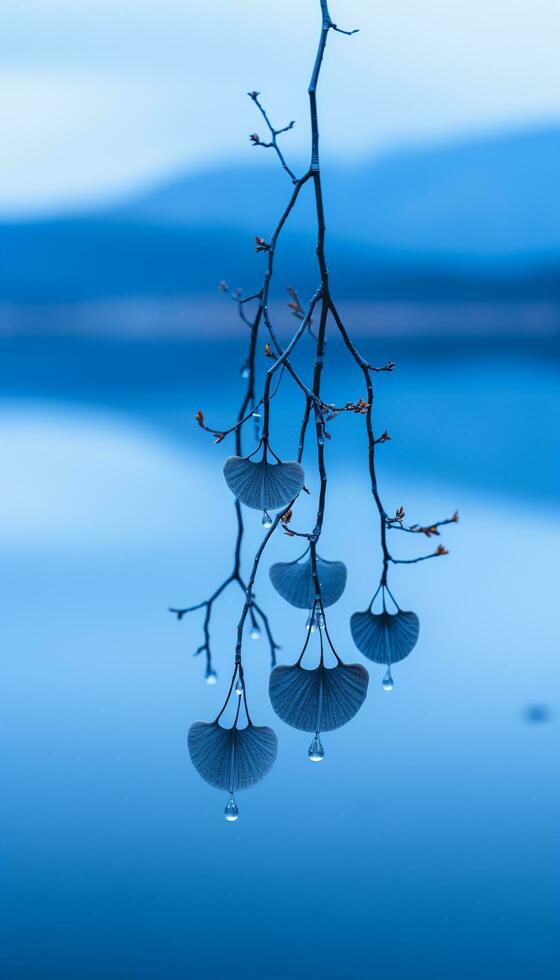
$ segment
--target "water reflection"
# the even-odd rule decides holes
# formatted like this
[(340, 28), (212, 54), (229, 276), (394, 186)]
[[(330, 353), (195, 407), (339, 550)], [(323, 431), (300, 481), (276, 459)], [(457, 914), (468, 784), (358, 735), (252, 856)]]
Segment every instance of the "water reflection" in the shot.
[[(232, 970), (230, 950), (235, 948), (246, 980), (291, 976), (360, 976), (373, 955), (380, 975), (409, 980), (411, 957), (419, 980), (507, 976), (521, 980), (554, 970), (559, 951), (556, 926), (558, 786), (550, 776), (557, 763), (557, 707), (560, 677), (557, 653), (556, 566), (560, 527), (554, 508), (476, 491), (465, 479), (451, 487), (460, 503), (465, 528), (455, 541), (453, 565), (429, 564), (413, 583), (396, 569), (396, 596), (422, 618), (422, 632), (390, 698), (374, 683), (365, 706), (327, 742), (325, 763), (310, 766), (306, 752), (316, 736), (279, 724), (268, 700), (269, 648), (266, 642), (248, 643), (246, 671), (258, 724), (282, 727), (278, 758), (231, 829), (225, 825), (226, 788), (221, 803), (188, 762), (184, 737), (192, 718), (214, 718), (231, 682), (232, 631), (243, 595), (237, 584), (223, 595), (215, 623), (216, 683), (208, 689), (190, 654), (199, 642), (202, 611), (178, 626), (165, 612), (170, 597), (210, 593), (217, 575), (228, 575), (231, 555), (224, 548), (231, 504), (211, 452), (184, 425), (196, 410), (200, 392), (184, 395), (180, 413), (163, 385), (161, 392), (77, 404), (29, 399), (0, 406), (5, 504), (0, 512), (3, 656), (0, 728), (4, 794), (0, 964), (6, 977), (79, 975), (86, 948), (91, 977), (220, 976)], [(357, 659), (348, 623), (354, 610), (363, 608), (371, 558), (350, 543), (361, 540), (367, 497), (360, 474), (349, 466), (341, 441), (335, 449), (332, 509), (345, 517), (326, 526), (324, 555), (350, 562), (346, 588), (336, 606), (336, 645), (343, 660)], [(270, 616), (283, 662), (293, 664), (301, 649), (305, 614), (283, 603), (263, 568), (256, 597)], [(539, 418), (552, 418), (543, 376), (512, 367), (507, 384), (502, 362), (491, 366), (504, 417), (511, 419), (520, 397)], [(406, 489), (421, 513), (436, 513), (449, 498), (449, 471), (432, 456), (433, 479), (427, 483), (413, 466), (406, 474)], [(489, 364), (447, 369), (445, 383), (465, 399), (472, 390), (483, 392)], [(420, 419), (434, 398), (434, 378), (418, 372), (408, 381)], [(397, 459), (386, 461), (387, 498), (400, 504), (403, 472)], [(270, 564), (294, 559), (293, 542), (282, 537), (271, 547)], [(527, 650), (534, 647), (535, 607), (539, 617), (539, 670), (527, 671)], [(520, 724), (526, 706), (547, 706), (548, 723)], [(258, 512), (246, 525), (249, 554), (263, 536)], [(481, 471), (486, 449), (473, 443), (469, 467)], [(451, 397), (446, 424), (461, 428)], [(550, 425), (534, 438), (556, 438)], [(554, 448), (540, 442), (549, 466)], [(493, 456), (507, 451), (497, 438)]]

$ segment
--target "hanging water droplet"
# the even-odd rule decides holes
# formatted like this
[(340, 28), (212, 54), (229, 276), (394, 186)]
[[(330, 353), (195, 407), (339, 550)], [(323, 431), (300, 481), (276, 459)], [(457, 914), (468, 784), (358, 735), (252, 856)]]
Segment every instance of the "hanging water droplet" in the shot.
[(250, 370), (248, 365), (245, 364), (241, 367), (240, 374), (243, 379), (248, 379), (250, 375)]
[(393, 691), (394, 684), (390, 669), (388, 669), (383, 679), (382, 684), (383, 690), (388, 691)]
[(315, 631), (316, 627), (316, 623), (314, 611), (312, 610), (309, 614), (306, 624), (306, 629), (311, 633)]
[(217, 673), (210, 667), (206, 672), (206, 681), (207, 685), (211, 686), (216, 684), (217, 680)]
[(320, 739), (319, 732), (317, 732), (314, 737), (308, 751), (308, 757), (310, 761), (315, 762), (323, 761), (325, 753)]
[(262, 526), (265, 528), (269, 528), (271, 527), (273, 522), (272, 519), (266, 510), (263, 511), (262, 520)]
[(237, 696), (241, 696), (243, 693), (244, 687), (244, 683), (241, 677), (239, 677), (236, 684), (235, 691), (235, 692)]
[(234, 799), (233, 793), (231, 793), (225, 808), (225, 819), (229, 822), (235, 822), (238, 818), (239, 811)]
[(250, 638), (253, 640), (259, 640), (261, 636), (260, 629), (256, 626), (254, 626), (251, 630), (250, 634)]

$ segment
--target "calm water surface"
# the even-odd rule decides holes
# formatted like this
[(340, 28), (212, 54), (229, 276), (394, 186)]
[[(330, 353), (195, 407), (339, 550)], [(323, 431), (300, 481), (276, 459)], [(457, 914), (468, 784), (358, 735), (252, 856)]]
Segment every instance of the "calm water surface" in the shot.
[[(309, 737), (281, 725), (267, 699), (268, 655), (262, 640), (247, 647), (247, 682), (255, 721), (274, 725), (280, 744), (277, 765), (264, 783), (239, 796), (240, 820), (233, 826), (223, 821), (224, 796), (199, 780), (186, 755), (186, 732), (192, 720), (212, 718), (227, 687), (240, 594), (229, 593), (217, 609), (214, 638), (218, 685), (208, 689), (192, 653), (201, 640), (200, 616), (176, 623), (166, 606), (200, 600), (230, 567), (232, 504), (219, 470), (229, 446), (216, 447), (191, 422), (197, 407), (224, 426), (238, 397), (237, 348), (230, 344), (214, 381), (204, 380), (217, 352), (193, 346), (34, 341), (6, 346), (0, 421), (4, 465), (0, 573), (4, 609), (0, 754), (3, 776), (0, 967), (8, 978), (322, 978), (531, 978), (555, 975), (558, 963), (558, 721), (560, 709), (557, 613), (559, 370), (553, 362), (528, 364), (526, 357), (416, 357), (379, 384), (378, 424), (394, 435), (379, 463), (388, 510), (403, 503), (411, 520), (423, 522), (461, 510), (461, 523), (444, 534), (450, 557), (399, 571), (393, 582), (403, 605), (421, 616), (421, 639), (411, 658), (395, 670), (395, 691), (381, 691), (381, 670), (372, 665), (369, 700), (351, 724), (324, 738), (326, 762), (312, 767), (306, 758)], [(378, 572), (377, 527), (367, 489), (360, 420), (337, 419), (329, 447), (331, 480), (322, 554), (349, 562), (348, 588), (328, 620), (342, 657), (359, 660), (348, 632), (349, 615), (368, 604)], [(273, 543), (257, 589), (282, 645), (281, 659), (295, 660), (301, 646), (305, 615), (283, 606), (266, 580), (271, 561), (296, 557), (298, 544), (285, 537)], [(291, 395), (279, 401), (274, 443), (283, 454), (294, 444), (286, 423), (294, 404)], [(360, 384), (340, 362), (329, 381), (336, 396), (359, 397)], [(549, 706), (548, 720), (529, 725), (524, 714), (532, 703)], [(263, 534), (256, 514), (249, 518), (247, 555)], [(298, 504), (302, 526), (313, 500)]]

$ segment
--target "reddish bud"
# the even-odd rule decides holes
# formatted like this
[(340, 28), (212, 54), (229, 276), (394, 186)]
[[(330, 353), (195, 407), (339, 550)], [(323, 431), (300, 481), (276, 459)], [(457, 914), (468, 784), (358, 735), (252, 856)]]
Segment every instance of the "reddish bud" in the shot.
[(440, 533), (436, 526), (431, 526), (427, 527), (422, 527), (418, 528), (418, 531), (424, 534), (429, 538), (434, 535), (438, 537)]

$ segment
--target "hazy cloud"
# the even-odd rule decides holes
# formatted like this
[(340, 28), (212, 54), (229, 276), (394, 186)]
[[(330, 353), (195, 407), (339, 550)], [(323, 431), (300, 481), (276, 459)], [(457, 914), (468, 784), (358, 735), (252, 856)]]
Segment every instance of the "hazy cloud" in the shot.
[[(246, 134), (259, 126), (244, 92), (255, 86), (263, 91), (275, 118), (282, 122), (295, 118), (299, 123), (287, 139), (296, 156), (306, 151), (306, 87), (317, 34), (317, 0), (270, 2), (213, 0), (87, 0), (20, 0), (4, 11), (0, 43), (0, 83), (3, 93), (0, 116), (3, 138), (1, 210), (52, 206), (110, 194), (182, 166), (194, 168), (218, 157), (252, 158)], [(324, 153), (360, 156), (398, 141), (430, 139), (454, 132), (556, 117), (560, 110), (557, 57), (560, 10), (556, 1), (474, 0), (465, 8), (439, 0), (383, 0), (365, 5), (362, 0), (332, 1), (332, 16), (362, 32), (354, 38), (332, 37), (321, 90)]]

